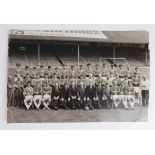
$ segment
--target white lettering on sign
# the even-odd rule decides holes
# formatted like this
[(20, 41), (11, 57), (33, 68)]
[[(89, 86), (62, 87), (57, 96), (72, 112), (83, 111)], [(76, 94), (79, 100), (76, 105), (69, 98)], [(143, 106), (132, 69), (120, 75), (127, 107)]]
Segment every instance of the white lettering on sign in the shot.
[(102, 31), (98, 31), (84, 30), (12, 30), (10, 34), (13, 35), (25, 35), (40, 36), (48, 36), (63, 37), (74, 37), (89, 38), (104, 39), (108, 39), (108, 38)]

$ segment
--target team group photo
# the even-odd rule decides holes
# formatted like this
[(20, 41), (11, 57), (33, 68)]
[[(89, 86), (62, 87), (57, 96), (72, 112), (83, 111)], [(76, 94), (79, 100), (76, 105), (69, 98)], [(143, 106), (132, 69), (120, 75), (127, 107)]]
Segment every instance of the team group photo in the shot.
[(147, 116), (149, 104), (149, 59), (150, 55), (149, 46), (149, 37), (148, 32), (140, 31), (128, 31), (124, 32), (110, 31), (62, 30), (49, 30), (45, 31), (29, 30), (11, 30), (9, 34), (8, 65), (8, 76), (7, 93), (8, 97), (7, 104), (8, 111), (7, 114), (9, 123), (32, 122), (75, 122), (122, 121), (126, 121), (130, 122), (135, 121), (147, 121)]

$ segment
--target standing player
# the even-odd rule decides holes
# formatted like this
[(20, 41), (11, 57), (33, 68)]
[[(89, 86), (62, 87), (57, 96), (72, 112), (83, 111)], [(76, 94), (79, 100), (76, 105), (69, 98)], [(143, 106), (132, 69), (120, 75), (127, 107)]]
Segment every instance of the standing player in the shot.
[(101, 74), (102, 73), (103, 80), (107, 80), (107, 75), (109, 75), (109, 73), (108, 69), (107, 69), (105, 64), (103, 64), (102, 70)]
[(83, 68), (83, 65), (78, 66), (80, 67), (77, 73), (78, 78), (80, 78), (82, 75), (84, 78), (85, 72)]
[(87, 67), (85, 71), (85, 76), (88, 77), (89, 77), (90, 74), (93, 74), (93, 70), (92, 70), (90, 62), (89, 64), (88, 62)]
[[(17, 108), (20, 107), (23, 102), (23, 82), (22, 78), (18, 77), (15, 79), (14, 85), (15, 89), (14, 95), (15, 99), (14, 97), (15, 101), (15, 105)], [(19, 76), (18, 74), (17, 76)]]
[(130, 81), (133, 75), (133, 73), (130, 66), (127, 66), (127, 69), (125, 70), (125, 74), (128, 78)]
[(31, 82), (29, 82), (28, 81), (27, 86), (24, 90), (24, 94), (23, 92), (24, 98), (24, 105), (25, 105), (27, 110), (29, 110), (32, 105), (33, 99), (33, 88), (31, 86)]
[(25, 77), (26, 77), (27, 74), (30, 74), (30, 71), (29, 66), (25, 66), (25, 68), (22, 73), (24, 78)]
[(39, 71), (38, 72), (40, 76), (41, 81), (44, 79), (45, 71), (44, 67), (45, 66), (41, 65)]
[(22, 72), (21, 66), (18, 62), (16, 65), (17, 68), (15, 70), (15, 76), (19, 76), (17, 75), (22, 76), (23, 70)]
[(96, 64), (95, 67), (95, 69), (93, 73), (94, 77), (96, 77), (97, 79), (98, 75), (102, 72), (101, 71), (98, 64)]
[(10, 76), (8, 77), (7, 88), (7, 95), (8, 103), (8, 107), (10, 107), (14, 106), (14, 80), (12, 76)]
[(50, 65), (49, 67), (48, 65), (48, 68), (46, 72), (50, 78), (51, 77), (52, 77), (53, 72)]
[(33, 80), (34, 79), (37, 77), (38, 72), (36, 66), (34, 66), (31, 72), (31, 76)]
[(118, 70), (119, 78), (122, 79), (124, 78), (125, 70), (124, 72), (123, 66), (124, 65), (120, 64)]
[(149, 102), (149, 81), (144, 74), (142, 81), (141, 82), (142, 98), (142, 105), (144, 106), (148, 106)]
[(39, 109), (40, 111), (40, 107), (42, 99), (42, 86), (41, 86), (39, 81), (37, 81), (35, 86), (34, 87), (34, 92), (33, 90), (34, 95), (33, 102), (34, 100), (34, 104), (38, 111)]

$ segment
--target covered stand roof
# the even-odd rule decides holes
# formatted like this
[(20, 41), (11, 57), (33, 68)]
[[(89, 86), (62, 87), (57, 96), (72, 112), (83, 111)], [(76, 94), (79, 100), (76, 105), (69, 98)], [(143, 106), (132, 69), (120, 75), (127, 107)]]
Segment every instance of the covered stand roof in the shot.
[(9, 34), (10, 39), (14, 39), (33, 40), (50, 40), (69, 41), (73, 41), (92, 42), (98, 42), (109, 43), (113, 43), (140, 44), (148, 44), (149, 42), (149, 33), (145, 31), (102, 31), (84, 30), (11, 30)]

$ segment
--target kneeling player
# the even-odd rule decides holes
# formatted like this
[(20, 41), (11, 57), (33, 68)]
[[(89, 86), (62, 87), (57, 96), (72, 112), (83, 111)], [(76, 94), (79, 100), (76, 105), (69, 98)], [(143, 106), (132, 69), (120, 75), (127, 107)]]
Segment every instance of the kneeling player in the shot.
[(50, 85), (49, 87), (48, 83), (46, 83), (43, 88), (42, 91), (43, 89), (42, 93), (43, 91), (43, 99), (42, 97), (43, 104), (45, 109), (50, 109), (49, 106), (51, 102), (51, 90), (52, 92)]
[(34, 87), (34, 98), (33, 99), (35, 107), (39, 110), (40, 110), (40, 107), (42, 99), (42, 88), (39, 81), (37, 81), (35, 86)]
[(24, 100), (24, 104), (28, 110), (30, 110), (28, 109), (32, 106), (33, 98), (33, 88), (31, 86), (31, 82), (29, 82), (28, 81), (27, 86), (24, 90), (24, 96), (25, 96)]
[(126, 89), (126, 95), (127, 101), (129, 104), (132, 110), (133, 109), (134, 109), (135, 98), (134, 95), (135, 94), (134, 87), (133, 88), (132, 84), (130, 80), (128, 83), (128, 85)]

